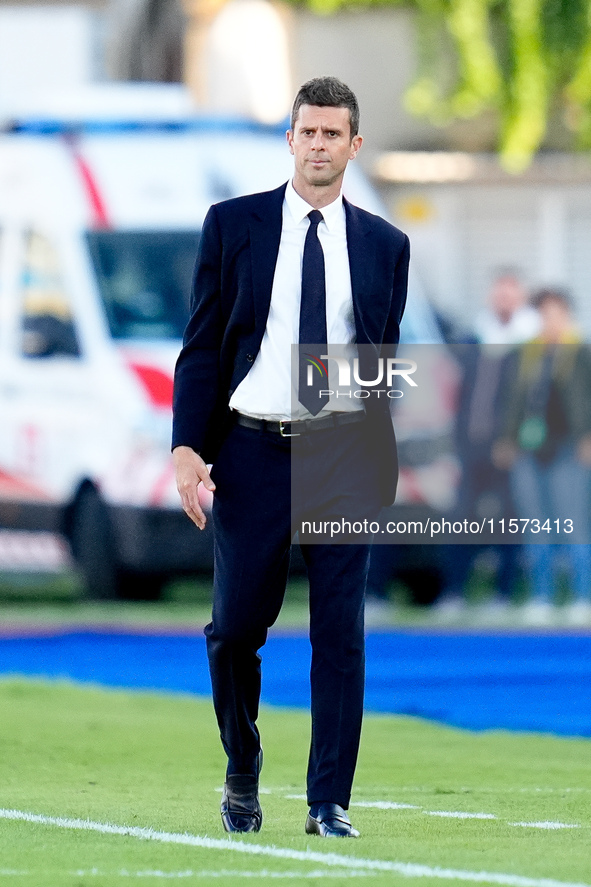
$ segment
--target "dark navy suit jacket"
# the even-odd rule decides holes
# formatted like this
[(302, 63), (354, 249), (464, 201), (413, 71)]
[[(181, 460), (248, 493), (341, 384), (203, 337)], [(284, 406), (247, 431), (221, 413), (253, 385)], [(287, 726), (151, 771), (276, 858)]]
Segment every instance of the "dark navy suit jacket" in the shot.
[[(282, 227), (282, 209), (286, 184), (274, 190), (228, 200), (211, 207), (204, 222), (194, 276), (190, 317), (175, 372), (173, 434), (172, 446), (189, 445), (208, 462), (213, 462), (229, 426), (229, 401), (234, 391), (249, 371), (258, 353), (266, 326)], [(387, 347), (399, 341), (399, 326), (406, 298), (410, 242), (405, 234), (382, 219), (344, 201), (356, 338), (357, 343), (373, 346), (377, 355), (387, 354)], [(394, 500), (397, 476), (396, 446), (386, 398), (369, 398), (364, 402), (384, 472), (384, 505)]]

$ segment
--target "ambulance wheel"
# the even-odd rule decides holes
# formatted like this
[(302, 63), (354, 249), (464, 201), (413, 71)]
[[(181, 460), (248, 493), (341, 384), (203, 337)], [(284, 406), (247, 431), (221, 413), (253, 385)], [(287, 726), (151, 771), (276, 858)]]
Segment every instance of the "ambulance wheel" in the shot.
[(413, 605), (426, 607), (432, 604), (437, 598), (441, 592), (442, 588), (442, 577), (440, 571), (434, 567), (426, 567), (401, 571), (398, 576), (406, 586), (409, 592), (410, 601)]
[(87, 599), (100, 600), (119, 598), (119, 573), (111, 527), (106, 507), (97, 491), (89, 485), (81, 490), (74, 505), (70, 525), (70, 539), (73, 554), (82, 575), (84, 583), (84, 594)]
[(119, 576), (118, 593), (120, 598), (128, 600), (145, 601), (156, 601), (161, 597), (163, 586), (167, 582), (169, 577), (164, 574), (125, 570), (121, 570)]

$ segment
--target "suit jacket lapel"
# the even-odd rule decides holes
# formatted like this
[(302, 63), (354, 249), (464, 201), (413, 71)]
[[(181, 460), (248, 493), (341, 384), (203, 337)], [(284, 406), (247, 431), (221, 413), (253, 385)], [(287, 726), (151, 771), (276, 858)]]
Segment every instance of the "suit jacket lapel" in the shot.
[[(262, 334), (266, 326), (271, 298), (274, 273), (280, 244), (282, 225), (282, 210), (286, 184), (261, 196), (258, 206), (253, 210), (249, 224), (255, 318), (256, 329)], [(364, 316), (369, 309), (367, 299), (371, 292), (371, 286), (374, 270), (375, 240), (367, 236), (370, 232), (369, 225), (357, 208), (344, 199), (346, 218), (347, 240), (352, 289), (352, 294), (357, 342), (364, 343), (371, 341), (365, 329)]]
[(280, 187), (261, 196), (259, 205), (253, 212), (249, 223), (255, 321), (257, 330), (264, 332), (269, 311), (274, 274), (280, 243), (282, 224), (282, 209), (286, 183)]
[(364, 315), (368, 308), (367, 301), (370, 291), (374, 267), (375, 241), (367, 236), (370, 230), (369, 226), (357, 208), (344, 199), (344, 203), (346, 215), (347, 245), (349, 257), (356, 336), (358, 343), (366, 343), (370, 340), (365, 330)]

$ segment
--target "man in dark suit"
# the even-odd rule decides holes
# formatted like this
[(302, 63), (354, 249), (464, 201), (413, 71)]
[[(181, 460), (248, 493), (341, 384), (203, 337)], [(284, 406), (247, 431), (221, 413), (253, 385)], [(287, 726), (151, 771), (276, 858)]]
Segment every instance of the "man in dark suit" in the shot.
[[(173, 452), (179, 490), (186, 513), (202, 529), (206, 519), (198, 500), (198, 484), (215, 491), (213, 513), (215, 556), (212, 622), (205, 628), (216, 715), (228, 764), (221, 808), (223, 825), (228, 832), (258, 832), (262, 821), (257, 784), (263, 756), (256, 724), (260, 692), (260, 650), (284, 599), (294, 522), (292, 490), (297, 488), (299, 518), (306, 509), (372, 515), (395, 496), (397, 469), (394, 434), (384, 397), (334, 402), (324, 393), (297, 381), (296, 411), (292, 408), (291, 344), (363, 345), (373, 361), (397, 343), (406, 296), (409, 253), (408, 237), (385, 221), (349, 204), (340, 194), (344, 171), (361, 147), (357, 99), (348, 87), (334, 78), (318, 78), (303, 85), (295, 99), (287, 141), (295, 162), (294, 180), (272, 191), (226, 201), (211, 207), (204, 223), (195, 273), (191, 315), (175, 374)], [(300, 538), (310, 584), (312, 735), (308, 772), (308, 833), (324, 836), (358, 836), (346, 815), (359, 745), (363, 704), (364, 660), (363, 605), (369, 554), (367, 541), (342, 544)], [(292, 460), (295, 452), (302, 475), (292, 489)]]

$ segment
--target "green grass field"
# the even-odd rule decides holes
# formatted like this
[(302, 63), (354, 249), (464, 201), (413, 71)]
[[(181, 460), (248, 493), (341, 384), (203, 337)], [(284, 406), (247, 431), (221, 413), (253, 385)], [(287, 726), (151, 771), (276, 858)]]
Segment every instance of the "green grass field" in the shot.
[[(0, 682), (0, 883), (28, 887), (118, 886), (137, 881), (147, 887), (172, 880), (184, 883), (228, 885), (269, 881), (344, 884), (355, 878), (374, 885), (489, 883), (517, 887), (553, 887), (548, 881), (591, 884), (591, 742), (498, 732), (475, 734), (408, 718), (367, 716), (351, 814), (363, 836), (358, 840), (329, 841), (304, 835), (305, 800), (288, 796), (303, 794), (309, 726), (306, 712), (264, 708), (260, 720), (265, 750), (265, 765), (262, 776), (264, 827), (258, 835), (226, 839), (219, 820), (219, 795), (224, 763), (209, 701), (180, 696), (114, 691), (66, 684), (8, 680)], [(105, 832), (104, 825), (155, 831)], [(16, 818), (24, 812), (40, 818)]]

